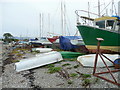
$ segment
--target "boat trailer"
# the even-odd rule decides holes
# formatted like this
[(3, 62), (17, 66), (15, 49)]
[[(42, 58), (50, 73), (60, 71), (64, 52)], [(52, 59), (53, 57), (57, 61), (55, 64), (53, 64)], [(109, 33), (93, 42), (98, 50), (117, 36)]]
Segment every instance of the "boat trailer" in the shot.
[[(116, 69), (115, 67), (115, 70), (110, 70), (103, 58), (104, 57), (108, 60), (115, 65), (115, 63), (107, 57), (100, 52), (100, 43), (105, 40), (101, 38), (97, 38), (98, 42), (97, 46), (97, 50), (94, 64), (93, 75), (97, 77), (107, 81), (116, 85), (120, 86), (120, 82), (117, 81), (115, 77), (112, 73), (113, 72), (119, 72), (120, 70), (120, 68)], [(99, 55), (105, 65), (105, 67), (106, 67), (108, 71), (96, 73), (96, 68), (98, 59), (98, 55)], [(102, 76), (99, 75), (102, 74), (106, 74), (106, 73), (110, 74), (112, 76), (113, 80), (108, 79)]]

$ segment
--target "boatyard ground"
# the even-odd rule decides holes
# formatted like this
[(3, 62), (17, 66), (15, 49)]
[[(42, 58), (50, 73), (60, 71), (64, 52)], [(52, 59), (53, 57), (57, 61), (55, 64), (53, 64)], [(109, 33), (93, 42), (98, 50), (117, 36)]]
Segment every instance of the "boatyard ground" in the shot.
[[(115, 85), (103, 80), (96, 77), (92, 75), (93, 69), (94, 68), (83, 67), (79, 62), (78, 63), (76, 58), (72, 59), (64, 59), (63, 61), (52, 64), (47, 65), (37, 68), (30, 70), (20, 72), (16, 72), (14, 68), (14, 63), (23, 58), (27, 58), (34, 57), (34, 55), (38, 52), (32, 52), (28, 49), (17, 49), (17, 50), (13, 52), (8, 46), (4, 45), (3, 48), (3, 59), (0, 59), (1, 60), (3, 60), (3, 65), (4, 63), (2, 70), (2, 75), (0, 72), (0, 83), (1, 81), (0, 86), (2, 88), (116, 88), (117, 90), (118, 86)], [(97, 72), (106, 71), (106, 69), (104, 68), (97, 68)], [(104, 74), (105, 77), (110, 79), (112, 77), (108, 74)], [(115, 75), (113, 76), (117, 77), (119, 76), (119, 72), (113, 74)], [(21, 53), (17, 53), (18, 50)], [(111, 67), (111, 69), (114, 69), (114, 67)], [(12, 51), (12, 55), (11, 53)], [(13, 54), (14, 52), (14, 56)]]

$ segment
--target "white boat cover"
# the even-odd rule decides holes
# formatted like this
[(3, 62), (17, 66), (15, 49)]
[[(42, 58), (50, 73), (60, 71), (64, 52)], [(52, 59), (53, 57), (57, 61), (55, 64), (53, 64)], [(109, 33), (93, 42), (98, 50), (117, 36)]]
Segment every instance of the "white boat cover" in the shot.
[(32, 51), (39, 51), (43, 53), (45, 52), (49, 52), (53, 50), (52, 48), (32, 48)]
[(52, 51), (52, 52), (41, 54), (40, 54), (35, 57), (30, 58), (26, 59), (20, 60), (20, 62), (15, 63), (15, 70), (18, 72), (22, 71), (27, 70), (38, 67), (49, 64), (63, 60), (63, 59), (60, 53), (56, 51)]
[(76, 45), (84, 45), (84, 43), (82, 39), (73, 39), (75, 40), (70, 40), (71, 44)]
[[(77, 60), (78, 61), (84, 66), (89, 67), (94, 67), (95, 58), (96, 54), (88, 54), (90, 55), (86, 55), (80, 56), (78, 57)], [(114, 61), (116, 59), (120, 57), (118, 54), (103, 54), (111, 60)], [(97, 67), (105, 67), (104, 63), (103, 62), (99, 55), (98, 56)], [(108, 66), (113, 66), (113, 63), (112, 63), (104, 57), (103, 58), (104, 60)]]

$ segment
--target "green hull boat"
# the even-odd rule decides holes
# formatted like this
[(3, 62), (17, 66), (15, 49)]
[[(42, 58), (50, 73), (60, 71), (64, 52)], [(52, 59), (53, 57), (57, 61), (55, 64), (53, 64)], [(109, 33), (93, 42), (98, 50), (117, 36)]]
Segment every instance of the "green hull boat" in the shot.
[(86, 25), (77, 25), (77, 27), (81, 35), (86, 46), (89, 50), (95, 50), (97, 47), (97, 42), (96, 38), (102, 38), (105, 40), (101, 42), (101, 48), (102, 50), (106, 50), (116, 52), (120, 52), (119, 50), (120, 46), (120, 31), (119, 33), (120, 29), (120, 20), (117, 19), (119, 18), (113, 17), (100, 17), (102, 18), (98, 18), (94, 20), (94, 26)]

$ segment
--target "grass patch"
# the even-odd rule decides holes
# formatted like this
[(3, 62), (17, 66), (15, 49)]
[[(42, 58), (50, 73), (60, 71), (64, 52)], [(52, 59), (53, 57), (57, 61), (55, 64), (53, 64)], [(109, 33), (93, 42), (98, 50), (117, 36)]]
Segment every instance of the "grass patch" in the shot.
[(14, 50), (13, 49), (12, 54), (18, 54), (19, 52), (20, 51)]
[(89, 79), (85, 79), (82, 84), (82, 86), (86, 86), (85, 87), (91, 84), (91, 80)]
[(51, 74), (59, 71), (63, 68), (61, 67), (51, 67), (48, 69), (48, 73), (52, 73)]
[(49, 68), (54, 67), (56, 65), (52, 64), (50, 64), (45, 67)]
[(69, 84), (73, 84), (73, 81), (69, 80), (66, 82)]
[(67, 63), (65, 64), (61, 65), (64, 66), (68, 66), (72, 64)]
[(17, 56), (19, 57), (23, 56), (23, 54), (18, 53)]
[(76, 73), (72, 73), (71, 72), (70, 77), (75, 77), (79, 75)]
[(75, 65), (74, 68), (78, 68), (79, 66), (80, 65)]
[(40, 51), (38, 50), (36, 50), (31, 52), (35, 53), (40, 53)]
[(72, 59), (69, 59), (69, 61), (76, 61), (76, 58)]
[(88, 78), (92, 76), (89, 74), (83, 74), (82, 77), (84, 78)]
[(13, 63), (19, 62), (19, 60), (12, 60), (12, 64)]

